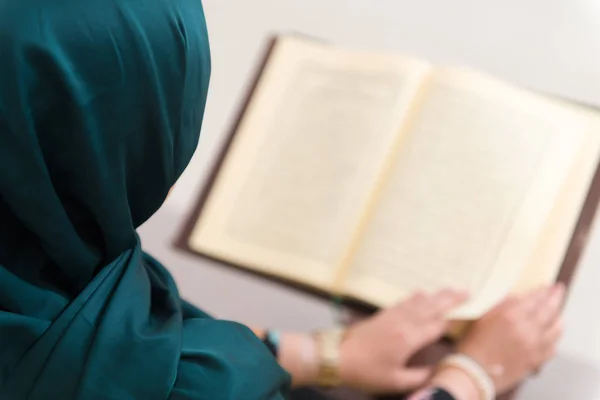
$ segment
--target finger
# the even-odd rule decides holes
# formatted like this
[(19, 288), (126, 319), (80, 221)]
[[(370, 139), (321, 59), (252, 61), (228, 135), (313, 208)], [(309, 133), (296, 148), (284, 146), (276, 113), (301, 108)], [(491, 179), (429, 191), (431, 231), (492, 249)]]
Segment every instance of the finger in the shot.
[(518, 306), (523, 311), (528, 314), (533, 314), (538, 309), (539, 305), (544, 303), (549, 296), (551, 292), (551, 287), (541, 287), (529, 293), (522, 297), (520, 301)]
[(397, 309), (402, 315), (403, 320), (414, 323), (418, 323), (427, 317), (428, 310), (431, 308), (430, 304), (433, 295), (421, 291), (417, 291), (405, 302), (398, 305)]
[(421, 387), (427, 383), (433, 375), (435, 370), (433, 367), (414, 367), (401, 370), (398, 375), (393, 389), (396, 391), (407, 391), (415, 389)]
[(545, 347), (552, 347), (556, 345), (562, 335), (563, 331), (563, 325), (562, 320), (560, 316), (556, 316), (547, 329), (543, 332), (542, 337), (542, 342)]
[(553, 322), (551, 326), (545, 331), (541, 339), (541, 343), (542, 347), (540, 352), (540, 356), (539, 365), (542, 365), (550, 360), (555, 357), (557, 349), (558, 342), (562, 334), (562, 322), (560, 318), (556, 318)]
[(416, 342), (416, 347), (419, 349), (437, 342), (449, 331), (448, 326), (449, 326), (449, 322), (443, 319), (433, 320), (425, 324), (419, 329), (420, 333), (420, 336), (417, 343)]
[(538, 308), (535, 312), (535, 319), (541, 329), (547, 329), (548, 327), (556, 318), (560, 314), (565, 295), (565, 290), (563, 285), (556, 285), (551, 289), (549, 294), (543, 303), (538, 304)]
[(427, 295), (422, 291), (415, 292), (407, 298), (398, 303), (389, 310), (396, 314), (403, 314), (402, 317), (404, 319), (409, 319), (414, 316), (418, 315), (419, 310), (423, 308), (422, 305), (426, 300)]
[(450, 331), (451, 322), (446, 317), (451, 310), (463, 303), (468, 299), (468, 292), (446, 289), (439, 292), (432, 297), (427, 313), (427, 318), (420, 320), (422, 335), (422, 345), (430, 344), (440, 339), (442, 336)]
[(468, 295), (466, 292), (449, 289), (443, 289), (429, 299), (428, 309), (425, 314), (433, 319), (445, 318), (443, 317), (454, 308), (463, 303), (468, 299)]
[(426, 299), (426, 294), (422, 291), (416, 291), (411, 295), (394, 306), (392, 310), (402, 311), (405, 310), (411, 310), (415, 308), (420, 306)]

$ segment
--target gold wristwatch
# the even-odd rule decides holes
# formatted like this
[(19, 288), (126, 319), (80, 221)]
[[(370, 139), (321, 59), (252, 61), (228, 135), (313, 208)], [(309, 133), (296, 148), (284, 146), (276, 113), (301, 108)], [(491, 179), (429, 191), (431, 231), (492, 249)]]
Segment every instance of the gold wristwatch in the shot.
[(345, 333), (345, 329), (333, 329), (315, 333), (315, 339), (318, 355), (318, 369), (317, 382), (319, 386), (329, 388), (339, 386), (341, 382), (339, 367), (340, 361), (340, 350), (342, 341)]

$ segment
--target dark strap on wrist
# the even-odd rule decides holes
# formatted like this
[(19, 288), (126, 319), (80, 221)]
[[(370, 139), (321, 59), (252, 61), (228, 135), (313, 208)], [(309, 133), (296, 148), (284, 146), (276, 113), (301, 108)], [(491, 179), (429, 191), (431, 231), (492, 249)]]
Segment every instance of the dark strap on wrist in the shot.
[(429, 389), (425, 389), (407, 397), (408, 400), (456, 400), (450, 393), (443, 389), (439, 388), (431, 388)]
[(273, 356), (277, 359), (278, 355), (279, 345), (279, 343), (274, 340), (274, 335), (272, 331), (268, 330), (267, 330), (264, 337), (262, 341)]
[(433, 398), (435, 400), (456, 400), (452, 395), (445, 390), (444, 389), (436, 388), (436, 392)]

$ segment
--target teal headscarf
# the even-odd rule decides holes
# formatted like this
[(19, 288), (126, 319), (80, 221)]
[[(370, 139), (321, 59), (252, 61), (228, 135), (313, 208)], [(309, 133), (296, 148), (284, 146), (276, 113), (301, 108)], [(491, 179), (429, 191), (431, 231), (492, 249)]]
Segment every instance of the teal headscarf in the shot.
[(135, 229), (157, 210), (195, 151), (203, 116), (210, 71), (210, 54), (201, 0), (0, 0), (0, 400), (73, 399), (208, 399), (279, 399), (289, 379), (258, 339), (246, 328), (234, 323), (215, 320), (181, 300), (170, 274), (156, 261), (142, 251)]

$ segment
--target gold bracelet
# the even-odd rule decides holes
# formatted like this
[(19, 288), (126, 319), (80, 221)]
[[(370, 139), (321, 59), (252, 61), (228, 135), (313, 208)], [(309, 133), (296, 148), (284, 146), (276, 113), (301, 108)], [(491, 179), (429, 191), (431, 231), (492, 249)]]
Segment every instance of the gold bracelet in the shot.
[(345, 329), (333, 329), (331, 330), (321, 331), (314, 333), (318, 357), (318, 364), (317, 385), (329, 388), (341, 385), (341, 378), (339, 369), (340, 359), (340, 348), (345, 333)]

